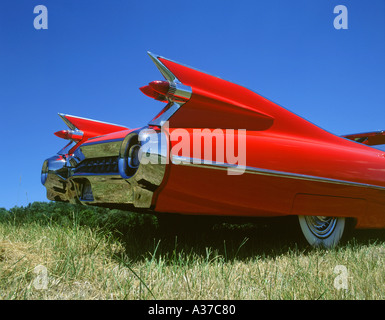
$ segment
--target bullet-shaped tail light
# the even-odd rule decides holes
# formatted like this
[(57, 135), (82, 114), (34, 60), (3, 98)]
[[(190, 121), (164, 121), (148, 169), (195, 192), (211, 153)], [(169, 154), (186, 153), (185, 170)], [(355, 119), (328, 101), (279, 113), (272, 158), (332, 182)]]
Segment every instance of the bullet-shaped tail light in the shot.
[(83, 133), (79, 131), (67, 130), (63, 130), (53, 133), (58, 137), (66, 140), (81, 141), (83, 138)]
[(167, 96), (167, 95), (169, 92), (171, 86), (169, 81), (162, 81), (156, 80), (158, 81), (153, 81), (149, 83), (149, 86), (155, 91), (163, 95)]
[(165, 66), (161, 60), (161, 57), (150, 52), (148, 52), (150, 57), (166, 80), (151, 81), (148, 85), (141, 88), (140, 89), (143, 93), (155, 99), (167, 102), (167, 104), (158, 115), (155, 116), (148, 124), (152, 126), (158, 126), (160, 127), (172, 117), (183, 104), (190, 100), (192, 93), (192, 88), (184, 84)]
[(138, 88), (143, 92), (141, 93), (143, 93), (148, 96), (156, 100), (166, 102), (168, 101), (165, 95), (163, 95), (156, 91), (149, 85)]
[(192, 91), (191, 87), (189, 87), (177, 82), (164, 81), (156, 80), (158, 81), (153, 81), (149, 83), (149, 85), (141, 87), (140, 90), (146, 95), (157, 100), (167, 102), (167, 101), (171, 102), (184, 103), (188, 101), (191, 97)]

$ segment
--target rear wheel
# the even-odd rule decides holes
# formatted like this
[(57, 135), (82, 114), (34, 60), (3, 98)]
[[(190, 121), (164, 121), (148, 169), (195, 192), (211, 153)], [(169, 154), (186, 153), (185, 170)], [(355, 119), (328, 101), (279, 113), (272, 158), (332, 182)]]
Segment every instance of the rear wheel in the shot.
[(336, 246), (344, 240), (349, 236), (350, 232), (353, 228), (352, 220), (342, 217), (309, 216), (298, 216), (300, 228), (304, 237), (311, 246), (315, 247), (332, 248)]

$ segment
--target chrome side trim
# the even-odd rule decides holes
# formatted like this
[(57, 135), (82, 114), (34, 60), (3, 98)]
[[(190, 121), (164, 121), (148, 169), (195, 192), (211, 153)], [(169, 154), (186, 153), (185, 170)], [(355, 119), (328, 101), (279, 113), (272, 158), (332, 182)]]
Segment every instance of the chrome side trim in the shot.
[[(242, 168), (242, 172), (249, 174), (253, 174), (269, 176), (290, 178), (291, 179), (295, 179), (328, 183), (369, 188), (374, 189), (385, 191), (385, 187), (374, 185), (356, 182), (323, 177), (301, 174), (280, 171), (246, 166), (246, 168)], [(171, 158), (172, 164), (177, 164), (210, 169), (223, 170), (237, 170), (237, 165), (234, 165), (226, 163), (222, 163), (211, 161), (211, 163), (202, 159), (189, 158), (185, 157), (177, 156), (173, 155)]]
[(69, 151), (70, 150), (77, 144), (73, 141), (70, 141), (67, 145), (57, 152), (58, 155), (67, 155)]
[(161, 126), (172, 117), (179, 108), (183, 105), (175, 102), (171, 102), (165, 107), (165, 111), (159, 116), (155, 118), (149, 122), (149, 125), (160, 126)]
[(181, 63), (172, 59), (166, 58), (166, 57), (154, 54), (148, 51), (147, 52), (153, 60), (154, 59), (163, 58), (163, 59), (176, 63), (180, 65), (199, 72), (204, 73), (211, 76), (224, 80), (230, 82), (234, 83), (234, 82), (224, 79), (221, 77), (217, 75), (212, 74), (206, 71), (189, 65), (184, 63)]

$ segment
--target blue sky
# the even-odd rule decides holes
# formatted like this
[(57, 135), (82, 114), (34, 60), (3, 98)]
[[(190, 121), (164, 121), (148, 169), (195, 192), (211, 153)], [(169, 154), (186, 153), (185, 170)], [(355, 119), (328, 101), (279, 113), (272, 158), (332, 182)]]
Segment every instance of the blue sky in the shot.
[[(67, 128), (56, 113), (60, 112), (135, 127), (144, 126), (164, 105), (145, 96), (137, 88), (162, 77), (147, 55), (147, 50), (245, 86), (298, 114), (325, 129), (336, 134), (353, 133), (385, 129), (385, 0), (331, 0), (232, 1), (224, 0), (186, 1), (74, 0), (3, 0), (0, 12), (0, 95), (2, 147), (0, 162), (2, 173), (0, 188), (0, 207), (24, 206), (33, 201), (46, 201), (45, 188), (39, 183), (42, 162), (63, 147), (64, 141), (54, 136), (53, 132)], [(336, 15), (332, 12), (336, 5), (345, 5), (348, 10), (348, 30), (336, 30), (332, 24)], [(35, 30), (33, 23), (36, 14), (32, 12), (36, 5), (45, 5), (48, 10), (48, 30)]]

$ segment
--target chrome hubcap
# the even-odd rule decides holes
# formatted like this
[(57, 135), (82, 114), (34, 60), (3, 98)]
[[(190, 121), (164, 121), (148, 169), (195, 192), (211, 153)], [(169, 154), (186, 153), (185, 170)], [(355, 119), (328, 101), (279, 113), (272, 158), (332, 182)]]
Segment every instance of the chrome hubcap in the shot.
[(308, 226), (311, 232), (317, 237), (321, 239), (324, 239), (329, 237), (333, 232), (336, 226), (337, 220), (338, 219), (333, 217), (317, 216), (306, 216), (305, 219)]

